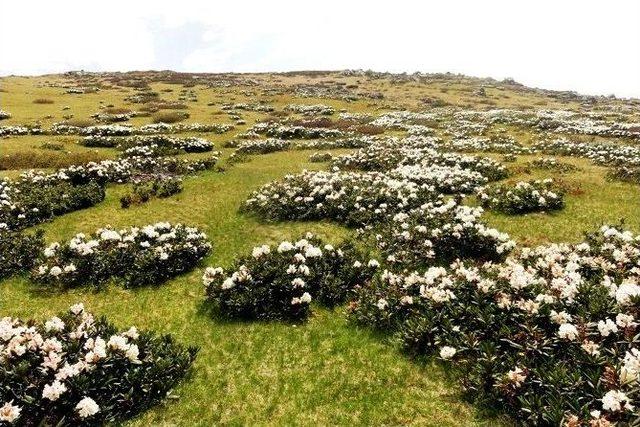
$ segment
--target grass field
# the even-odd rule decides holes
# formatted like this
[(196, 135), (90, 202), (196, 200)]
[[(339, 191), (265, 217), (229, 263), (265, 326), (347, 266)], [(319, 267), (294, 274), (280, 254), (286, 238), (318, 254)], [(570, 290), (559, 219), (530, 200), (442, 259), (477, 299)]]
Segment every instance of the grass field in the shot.
[[(203, 304), (202, 267), (160, 286), (132, 289), (110, 286), (102, 290), (44, 291), (21, 275), (0, 282), (0, 315), (42, 319), (81, 301), (96, 314), (105, 314), (119, 326), (133, 325), (172, 334), (181, 342), (201, 347), (190, 377), (175, 390), (173, 399), (131, 421), (130, 425), (194, 426), (199, 425), (411, 425), (449, 426), (509, 424), (464, 402), (452, 380), (438, 363), (411, 360), (392, 343), (346, 322), (344, 306), (331, 310), (317, 308), (307, 324), (248, 322), (234, 322), (211, 316)], [(312, 231), (336, 243), (352, 231), (331, 222), (304, 222), (269, 223), (237, 211), (250, 192), (268, 182), (305, 169), (326, 169), (326, 163), (309, 163), (310, 150), (296, 150), (253, 156), (250, 162), (228, 165), (226, 161), (233, 149), (220, 149), (222, 143), (266, 116), (262, 113), (244, 112), (245, 124), (228, 134), (201, 136), (213, 140), (222, 152), (220, 164), (224, 170), (206, 171), (184, 180), (184, 192), (168, 199), (155, 199), (143, 205), (122, 209), (119, 200), (130, 185), (109, 185), (106, 200), (95, 207), (67, 214), (41, 226), (48, 242), (66, 240), (79, 232), (89, 232), (108, 224), (119, 227), (165, 221), (186, 223), (205, 230), (215, 249), (202, 266), (227, 266), (235, 257), (262, 243), (273, 243)], [(533, 245), (548, 242), (578, 242), (584, 231), (625, 218), (628, 228), (640, 232), (640, 192), (637, 185), (606, 180), (606, 169), (583, 159), (562, 158), (580, 169), (557, 176), (567, 189), (566, 209), (552, 214), (540, 213), (515, 217), (486, 212), (486, 221), (522, 244)], [(210, 88), (195, 85), (198, 102), (189, 102), (189, 122), (231, 123), (226, 117), (216, 113), (223, 102), (246, 102), (259, 98), (280, 109), (290, 103), (324, 104), (354, 112), (377, 114), (401, 106), (418, 107), (418, 99), (433, 95), (449, 103), (466, 105), (474, 83), (464, 80), (448, 83), (394, 85), (376, 80), (360, 84), (361, 88), (386, 92), (384, 102), (307, 98), (302, 101), (290, 93), (270, 95), (245, 94), (255, 88)], [(62, 94), (60, 88), (44, 86), (44, 81), (67, 82), (61, 75), (32, 78), (10, 77), (0, 79), (0, 106), (14, 115), (0, 125), (13, 125), (39, 122), (46, 126), (61, 120), (64, 113), (84, 120), (99, 110), (99, 104), (121, 106), (130, 90), (114, 86), (95, 93), (79, 95)], [(96, 159), (115, 157), (114, 149), (89, 149), (76, 144), (77, 136), (20, 136), (0, 140), (0, 157), (34, 155), (56, 159), (55, 165), (64, 166), (69, 156), (90, 152)], [(487, 90), (490, 99), (500, 107), (547, 105), (561, 106), (557, 100), (501, 88)], [(549, 171), (526, 171), (525, 164), (536, 156), (523, 155), (507, 166), (514, 172), (509, 181), (548, 177)], [(154, 83), (150, 86), (171, 101), (178, 94), (181, 84)], [(0, 172), (5, 176), (15, 176), (31, 162), (27, 158), (24, 164)], [(62, 151), (47, 150), (41, 147), (44, 142), (62, 143)], [(128, 122), (135, 125), (149, 123), (150, 117), (136, 117)], [(280, 77), (286, 87), (305, 77)], [(53, 104), (33, 104), (35, 98), (50, 98)], [(253, 76), (266, 86), (268, 76)], [(526, 138), (534, 138), (525, 131), (518, 131)], [(330, 150), (335, 153), (346, 153), (350, 150)]]

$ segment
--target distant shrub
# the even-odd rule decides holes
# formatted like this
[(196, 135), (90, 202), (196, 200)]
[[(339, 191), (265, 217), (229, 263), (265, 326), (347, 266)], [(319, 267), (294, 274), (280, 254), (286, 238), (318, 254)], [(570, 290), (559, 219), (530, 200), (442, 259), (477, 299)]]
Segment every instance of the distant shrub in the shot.
[(166, 198), (183, 191), (182, 179), (174, 177), (159, 177), (148, 181), (136, 182), (134, 183), (132, 192), (121, 197), (120, 201), (122, 208), (127, 208), (134, 204), (142, 204), (154, 197), (162, 198)]
[(40, 148), (43, 149), (56, 151), (60, 151), (64, 149), (64, 145), (59, 143), (54, 143), (46, 142), (42, 144), (41, 143)]
[[(39, 169), (52, 169), (63, 168), (74, 165), (85, 164), (91, 162), (98, 162), (105, 159), (104, 155), (90, 151), (63, 153), (48, 153), (33, 151), (23, 151), (0, 156), (0, 170)], [(57, 148), (60, 144), (53, 144), (54, 148), (50, 145), (42, 148), (53, 150), (62, 150), (62, 146)]]
[(166, 124), (176, 123), (184, 120), (188, 118), (189, 114), (185, 112), (179, 111), (160, 111), (152, 115), (152, 119), (153, 123), (168, 123)]
[(50, 99), (46, 98), (37, 98), (33, 100), (34, 105), (35, 104), (54, 104), (54, 101)]
[(96, 123), (93, 119), (85, 118), (72, 118), (65, 121), (64, 124), (69, 126), (76, 127), (85, 128), (90, 127), (96, 125)]

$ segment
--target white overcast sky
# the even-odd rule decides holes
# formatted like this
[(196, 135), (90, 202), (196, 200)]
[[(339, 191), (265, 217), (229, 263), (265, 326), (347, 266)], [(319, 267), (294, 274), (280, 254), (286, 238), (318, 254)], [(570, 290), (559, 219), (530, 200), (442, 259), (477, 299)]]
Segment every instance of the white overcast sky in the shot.
[(482, 77), (513, 78), (528, 85), (552, 89), (575, 90), (582, 93), (640, 97), (640, 0), (510, 0), (370, 1), (324, 0), (320, 1), (250, 0), (207, 1), (203, 0), (52, 1), (15, 0), (0, 2), (0, 75), (19, 74), (40, 74), (72, 70), (111, 71), (166, 69), (181, 71), (221, 72), (274, 71), (358, 68), (398, 72), (453, 72)]

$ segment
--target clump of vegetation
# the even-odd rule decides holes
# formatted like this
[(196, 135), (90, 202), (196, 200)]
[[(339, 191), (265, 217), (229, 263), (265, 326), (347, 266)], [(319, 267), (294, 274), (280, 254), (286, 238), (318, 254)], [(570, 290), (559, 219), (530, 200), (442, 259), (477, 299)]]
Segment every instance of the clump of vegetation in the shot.
[(134, 327), (121, 332), (104, 317), (96, 317), (85, 311), (83, 304), (75, 304), (68, 311), (43, 322), (32, 320), (25, 321), (8, 317), (0, 319), (0, 346), (7, 349), (0, 370), (0, 403), (0, 421), (4, 424), (29, 426), (34, 425), (91, 425), (118, 424), (143, 412), (166, 399), (178, 382), (185, 378), (198, 352), (197, 347), (186, 347), (178, 343), (169, 335), (158, 335), (150, 331), (139, 331)]
[(276, 247), (265, 245), (254, 248), (251, 254), (237, 259), (228, 274), (221, 268), (207, 268), (203, 277), (208, 303), (222, 315), (234, 318), (255, 319), (304, 320), (309, 314), (311, 300), (317, 300), (322, 304), (332, 307), (345, 301), (355, 286), (363, 283), (371, 277), (379, 264), (374, 260), (363, 266), (360, 260), (361, 255), (353, 244), (348, 242), (336, 247), (327, 244), (313, 235), (309, 234), (293, 243), (286, 241), (282, 242)]
[(153, 114), (152, 119), (153, 123), (163, 123), (170, 124), (179, 122), (189, 118), (189, 114), (185, 112), (181, 111), (160, 111)]
[(33, 100), (34, 105), (35, 104), (54, 104), (54, 100), (47, 98), (37, 98)]
[(131, 193), (125, 195), (120, 198), (121, 208), (128, 208), (132, 205), (143, 204), (155, 197), (160, 198), (166, 198), (181, 192), (183, 189), (182, 179), (175, 177), (155, 177), (149, 180), (148, 179), (135, 181)]

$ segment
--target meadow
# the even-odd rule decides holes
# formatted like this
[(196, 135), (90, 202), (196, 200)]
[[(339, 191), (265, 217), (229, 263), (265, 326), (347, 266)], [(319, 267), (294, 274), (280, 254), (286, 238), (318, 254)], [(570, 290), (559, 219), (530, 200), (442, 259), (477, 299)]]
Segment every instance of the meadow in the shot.
[[(437, 203), (454, 196), (462, 206), (484, 206), (476, 187), (500, 183), (510, 188), (519, 182), (550, 179), (563, 204), (557, 209), (534, 205), (518, 206), (524, 213), (505, 212), (488, 203), (477, 221), (506, 234), (519, 248), (556, 243), (576, 244), (607, 223), (640, 234), (640, 186), (632, 171), (640, 167), (640, 102), (526, 88), (518, 84), (453, 75), (401, 75), (353, 72), (222, 75), (153, 73), (75, 73), (34, 77), (1, 77), (0, 109), (11, 114), (0, 125), (0, 174), (12, 181), (29, 169), (49, 173), (85, 163), (122, 159), (126, 152), (119, 146), (89, 146), (81, 141), (94, 136), (90, 128), (124, 126), (134, 132), (112, 136), (118, 144), (144, 145), (145, 126), (177, 120), (169, 125), (229, 125), (218, 130), (200, 132), (191, 128), (147, 131), (180, 139), (198, 137), (214, 143), (216, 166), (182, 174), (159, 168), (132, 171), (122, 183), (106, 180), (104, 200), (27, 223), (15, 221), (16, 234), (44, 230), (44, 247), (108, 226), (115, 230), (164, 222), (192, 226), (205, 233), (213, 249), (184, 271), (140, 286), (123, 286), (117, 275), (99, 284), (65, 284), (64, 274), (46, 282), (32, 271), (46, 261), (39, 252), (30, 254), (35, 263), (0, 280), (0, 315), (43, 322), (78, 303), (124, 330), (130, 326), (172, 336), (179, 344), (199, 347), (192, 366), (161, 401), (127, 419), (112, 418), (127, 425), (467, 425), (555, 424), (576, 415), (584, 424), (594, 408), (603, 412), (590, 417), (620, 423), (637, 421), (637, 415), (620, 415), (638, 399), (635, 382), (619, 411), (593, 407), (594, 398), (575, 397), (584, 407), (572, 404), (539, 420), (520, 413), (514, 401), (472, 399), (460, 384), (458, 372), (440, 352), (442, 336), (432, 339), (433, 352), (406, 348), (399, 335), (366, 325), (373, 315), (352, 309), (354, 297), (361, 305), (369, 296), (350, 297), (331, 308), (311, 302), (308, 317), (288, 320), (233, 318), (212, 308), (201, 279), (207, 266), (227, 268), (255, 247), (296, 240), (309, 231), (334, 246), (353, 238), (361, 245), (362, 263), (375, 259), (399, 275), (445, 265), (457, 259), (441, 257), (439, 249), (494, 245), (474, 235), (462, 243), (433, 242), (433, 257), (420, 250), (412, 263), (384, 257), (389, 247), (403, 247), (394, 233), (386, 246), (375, 247), (366, 235), (399, 213), (390, 196), (389, 212), (367, 216), (373, 205), (334, 208), (313, 189), (310, 199), (286, 199), (287, 188), (280, 189), (278, 206), (293, 210), (274, 212), (275, 201), (259, 207), (246, 204), (265, 185), (305, 171), (335, 173), (336, 165), (355, 174), (392, 170), (395, 166), (369, 166), (399, 156), (399, 162), (434, 149), (419, 165), (427, 169), (436, 164), (454, 168), (453, 180), (460, 169), (442, 161), (440, 149), (457, 155), (486, 157), (505, 170), (504, 178), (484, 180), (469, 191), (421, 189)], [(168, 197), (154, 196), (123, 209), (120, 198), (134, 192), (135, 182), (179, 176), (183, 189)], [(197, 161), (212, 154), (181, 149), (149, 157)], [(637, 341), (632, 327), (613, 353), (612, 360), (633, 350)], [(570, 144), (605, 145), (612, 155), (575, 150)], [(639, 265), (619, 267), (629, 274), (612, 279), (637, 283)], [(470, 261), (502, 260), (502, 254), (472, 252)], [(406, 208), (419, 221), (430, 214), (419, 202)], [(332, 161), (311, 162), (310, 157), (314, 152), (331, 153)], [(611, 171), (628, 166), (630, 179), (615, 179)], [(620, 308), (605, 302), (596, 315), (619, 312)], [(535, 160), (552, 158), (566, 167), (536, 165)], [(345, 193), (363, 191), (347, 178), (342, 184)], [(539, 143), (566, 140), (561, 151)], [(428, 178), (421, 186), (442, 184), (443, 177)], [(269, 137), (285, 142), (265, 149)], [(636, 294), (630, 307), (624, 313), (636, 314)], [(597, 392), (618, 389), (598, 384)], [(603, 370), (612, 363), (610, 358), (599, 365)], [(354, 156), (343, 163), (335, 163), (342, 156)], [(5, 210), (1, 221), (15, 214)], [(399, 197), (400, 205), (413, 199)], [(357, 283), (359, 295), (366, 283)]]

